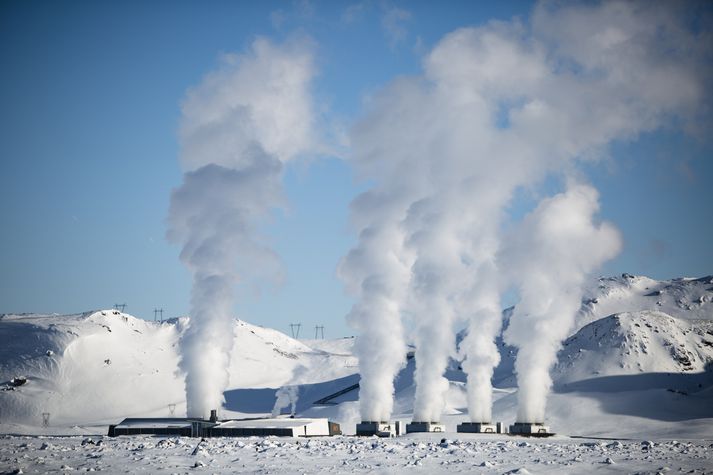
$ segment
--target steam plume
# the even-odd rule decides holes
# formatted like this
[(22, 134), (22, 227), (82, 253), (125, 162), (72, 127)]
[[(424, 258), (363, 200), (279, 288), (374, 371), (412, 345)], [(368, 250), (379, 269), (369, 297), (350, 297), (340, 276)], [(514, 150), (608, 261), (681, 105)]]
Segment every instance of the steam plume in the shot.
[(504, 252), (508, 267), (514, 270), (513, 277), (517, 284), (521, 298), (514, 311), (505, 335), (506, 342), (519, 348), (515, 366), (518, 380), (518, 422), (544, 422), (546, 398), (551, 386), (550, 369), (554, 365), (561, 342), (570, 334), (576, 313), (581, 304), (582, 288), (586, 278), (604, 262), (617, 254), (621, 247), (621, 239), (614, 227), (607, 223), (596, 224), (592, 221), (599, 209), (597, 192), (590, 185), (573, 184), (563, 193), (542, 201), (536, 209), (525, 218), (520, 228), (514, 233), (513, 241)]
[[(702, 46), (710, 32), (690, 32), (686, 10), (673, 3), (645, 2), (570, 3), (544, 2), (535, 7), (530, 24), (495, 22), (478, 28), (461, 28), (444, 37), (424, 59), (422, 76), (400, 78), (370, 99), (366, 116), (351, 132), (352, 161), (360, 174), (374, 185), (353, 203), (352, 215), (361, 239), (341, 265), (340, 274), (359, 300), (348, 318), (360, 333), (361, 385), (360, 402), (363, 419), (383, 418), (392, 406), (393, 378), (403, 362), (403, 319), (412, 317), (416, 344), (416, 390), (415, 418), (439, 419), (447, 386), (442, 376), (449, 358), (454, 352), (454, 322), (469, 321), (468, 336), (460, 347), (469, 380), (469, 409), (473, 420), (490, 419), (490, 379), (499, 358), (493, 341), (500, 328), (499, 295), (502, 265), (497, 261), (506, 209), (517, 189), (534, 190), (547, 175), (570, 173), (577, 162), (606, 156), (606, 148), (613, 140), (634, 139), (640, 134), (672, 123), (695, 124), (706, 80), (710, 78), (710, 53)], [(589, 221), (594, 212), (590, 205), (572, 206)], [(586, 195), (579, 186), (566, 192), (566, 197)], [(600, 262), (579, 264), (584, 275)]]
[[(403, 234), (393, 216), (404, 212), (403, 207), (397, 202), (381, 209), (382, 217), (371, 224), (364, 226), (360, 231), (359, 245), (348, 254), (339, 266), (339, 274), (359, 301), (355, 304), (347, 318), (350, 324), (360, 332), (354, 350), (358, 356), (361, 378), (359, 395), (361, 419), (369, 421), (388, 421), (393, 410), (394, 378), (405, 362), (406, 344), (400, 315), (408, 281), (409, 258), (403, 247)], [(385, 198), (374, 192), (368, 192), (356, 199), (351, 207), (356, 218), (376, 212), (375, 203)]]
[(462, 367), (467, 376), (467, 397), (469, 418), (473, 422), (492, 422), (492, 385), (491, 381), (494, 369), (500, 361), (500, 355), (494, 340), (501, 330), (502, 317), (498, 284), (498, 274), (493, 261), (486, 261), (479, 269), (473, 272), (478, 281), (469, 289), (465, 293), (461, 312), (468, 317), (467, 333), (460, 346), (461, 355), (463, 359)]
[(278, 389), (276, 393), (276, 400), (271, 415), (273, 417), (278, 417), (281, 413), (281, 409), (289, 407), (290, 409), (290, 415), (294, 415), (296, 411), (299, 391), (299, 387), (295, 385), (290, 385), (286, 386), (283, 386)]
[(219, 408), (224, 401), (223, 394), (229, 383), (227, 369), (233, 344), (233, 292), (236, 284), (249, 282), (256, 284), (264, 280), (280, 280), (281, 268), (278, 257), (265, 245), (260, 226), (272, 210), (282, 204), (281, 179), (284, 163), (313, 146), (313, 118), (309, 87), (313, 74), (311, 47), (306, 41), (296, 41), (290, 46), (279, 46), (258, 38), (246, 54), (225, 56), (219, 69), (207, 75), (199, 86), (189, 91), (183, 105), (180, 131), (182, 164), (185, 171), (183, 184), (172, 193), (168, 222), (168, 239), (182, 245), (181, 259), (193, 275), (190, 325), (180, 342), (180, 368), (185, 374), (188, 417), (205, 417), (211, 409)]

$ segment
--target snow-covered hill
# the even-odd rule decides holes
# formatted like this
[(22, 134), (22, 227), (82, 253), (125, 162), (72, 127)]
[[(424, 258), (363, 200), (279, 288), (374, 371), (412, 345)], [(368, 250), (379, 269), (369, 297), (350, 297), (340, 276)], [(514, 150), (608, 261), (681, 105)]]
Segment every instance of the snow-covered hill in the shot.
[[(548, 421), (559, 431), (572, 434), (628, 436), (713, 437), (713, 277), (659, 281), (625, 274), (620, 277), (596, 279), (588, 289), (570, 337), (564, 342), (552, 374), (555, 386), (548, 405)], [(172, 409), (177, 416), (185, 414), (184, 384), (178, 370), (177, 343), (189, 320), (185, 318), (158, 323), (145, 321), (112, 309), (75, 315), (0, 315), (0, 388), (0, 426), (0, 432), (71, 432), (70, 426), (92, 424), (103, 426), (129, 416), (168, 416)], [(278, 331), (235, 320), (235, 339), (224, 415), (261, 414), (271, 411), (279, 387), (298, 384), (296, 408), (301, 415), (329, 417), (343, 423), (348, 433), (358, 418), (358, 362), (353, 355), (354, 338), (298, 341)], [(516, 351), (500, 342), (501, 362), (495, 373), (494, 416), (508, 423), (515, 417), (517, 393), (513, 364)], [(466, 416), (465, 376), (454, 361), (446, 376), (451, 381), (444, 423), (451, 431)], [(396, 417), (409, 420), (413, 405), (413, 372), (415, 363), (412, 358), (396, 380)], [(14, 388), (9, 381), (18, 376), (27, 377), (27, 383)], [(51, 428), (42, 429), (42, 413), (49, 413)], [(504, 310), (505, 326), (512, 312)]]
[(683, 320), (655, 310), (619, 313), (597, 320), (587, 325), (565, 341), (553, 373), (555, 381), (562, 382), (575, 381), (596, 376), (605, 376), (638, 373), (697, 373), (706, 371), (706, 367), (713, 362), (713, 320)]
[[(597, 278), (587, 287), (569, 339), (564, 342), (554, 374), (555, 381), (565, 381), (597, 374), (626, 374), (644, 371), (661, 372), (685, 370), (687, 358), (691, 359), (691, 365), (687, 371), (702, 371), (713, 355), (713, 348), (708, 347), (706, 342), (713, 341), (713, 335), (704, 336), (711, 328), (708, 322), (713, 321), (713, 276), (656, 281), (647, 277), (623, 274), (619, 277)], [(516, 350), (499, 339), (501, 362), (495, 373), (494, 382), (500, 387), (514, 387), (516, 383), (513, 373)], [(512, 308), (504, 310), (504, 328), (508, 324)], [(664, 345), (667, 349), (661, 352), (649, 348)], [(616, 356), (612, 356), (613, 346), (621, 346), (616, 351)], [(677, 364), (671, 363), (672, 359), (679, 359)], [(592, 358), (601, 358), (595, 363)]]
[(713, 275), (699, 278), (681, 278), (663, 281), (654, 280), (644, 276), (635, 276), (623, 273), (620, 277), (599, 278), (588, 287), (583, 298), (582, 307), (578, 316), (576, 330), (591, 322), (616, 313), (646, 311), (658, 311), (680, 319), (705, 319), (709, 320), (713, 318)]
[[(178, 341), (188, 322), (185, 318), (160, 323), (150, 322), (113, 310), (102, 310), (76, 315), (0, 315), (0, 417), (0, 424), (42, 425), (42, 413), (49, 413), (53, 427), (80, 424), (109, 424), (128, 416), (168, 416), (172, 409), (177, 416), (185, 414), (185, 398), (183, 381), (178, 371)], [(356, 372), (356, 360), (348, 353), (335, 354), (323, 349), (316, 350), (275, 330), (256, 326), (236, 319), (234, 328), (235, 345), (229, 370), (231, 388), (261, 387), (279, 387), (286, 384), (324, 382)], [(9, 381), (18, 376), (26, 377), (27, 383), (15, 388)]]

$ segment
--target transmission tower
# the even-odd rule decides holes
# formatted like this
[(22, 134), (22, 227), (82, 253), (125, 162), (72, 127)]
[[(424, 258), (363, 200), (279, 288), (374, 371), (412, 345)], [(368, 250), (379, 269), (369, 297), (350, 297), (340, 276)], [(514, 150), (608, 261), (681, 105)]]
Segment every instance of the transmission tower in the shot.
[(163, 309), (162, 308), (158, 309), (155, 308), (154, 311), (154, 321), (157, 321), (157, 315), (160, 315), (160, 320), (162, 323), (163, 317), (162, 318), (163, 313)]
[(292, 338), (298, 339), (299, 337), (300, 330), (301, 326), (301, 323), (291, 323), (290, 326)]
[(321, 334), (321, 339), (324, 339), (324, 326), (320, 325), (316, 325), (318, 326), (315, 326), (315, 339), (318, 339), (318, 334)]
[(127, 305), (124, 303), (122, 304), (114, 304), (114, 309), (121, 311), (123, 314)]

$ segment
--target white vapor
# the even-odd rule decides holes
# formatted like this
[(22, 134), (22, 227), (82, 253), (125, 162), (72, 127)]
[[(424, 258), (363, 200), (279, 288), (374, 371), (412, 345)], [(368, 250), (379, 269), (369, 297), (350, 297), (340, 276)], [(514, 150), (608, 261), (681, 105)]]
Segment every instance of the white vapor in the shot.
[(281, 409), (289, 407), (290, 409), (290, 415), (295, 415), (298, 399), (299, 387), (295, 385), (281, 386), (276, 392), (276, 400), (272, 410), (271, 417), (278, 417), (281, 413)]
[(462, 313), (468, 316), (467, 334), (460, 344), (460, 351), (463, 358), (462, 368), (467, 375), (467, 397), (469, 418), (473, 422), (492, 422), (492, 385), (491, 381), (494, 369), (500, 361), (500, 354), (495, 342), (496, 336), (501, 332), (502, 318), (497, 272), (492, 261), (486, 261), (481, 268), (473, 272), (479, 281), (463, 295), (465, 300), (462, 304)]
[(348, 288), (358, 299), (347, 318), (349, 323), (360, 333), (354, 349), (358, 357), (361, 377), (359, 396), (361, 418), (365, 421), (387, 421), (393, 410), (394, 378), (405, 362), (406, 347), (404, 331), (400, 316), (408, 282), (409, 258), (402, 245), (403, 235), (392, 216), (405, 212), (398, 204), (388, 201), (391, 206), (379, 208), (378, 203), (385, 198), (374, 192), (367, 192), (352, 203), (352, 211), (355, 216), (381, 214), (381, 219), (375, 223), (360, 228), (359, 245), (346, 256), (341, 263), (338, 271)]
[(187, 406), (187, 416), (206, 417), (211, 409), (219, 409), (224, 401), (223, 393), (229, 384), (227, 368), (234, 342), (233, 325), (234, 289), (237, 283), (257, 285), (262, 279), (277, 280), (281, 279), (281, 265), (278, 257), (265, 243), (259, 229), (272, 210), (283, 203), (281, 180), (285, 162), (315, 147), (314, 124), (310, 86), (314, 74), (312, 48), (308, 41), (297, 41), (283, 47), (258, 38), (246, 54), (225, 56), (219, 69), (207, 75), (199, 86), (189, 91), (183, 104), (180, 130), (181, 162), (185, 172), (183, 184), (172, 192), (168, 223), (168, 239), (182, 245), (181, 259), (193, 274), (193, 281), (189, 327), (180, 342), (180, 368), (185, 374)]
[[(340, 265), (340, 276), (358, 300), (348, 318), (360, 335), (357, 349), (361, 375), (360, 406), (363, 420), (388, 419), (393, 405), (393, 379), (405, 360), (404, 327), (413, 327), (416, 346), (416, 395), (414, 419), (439, 420), (444, 407), (447, 382), (443, 377), (449, 358), (455, 354), (455, 324), (467, 321), (468, 333), (460, 348), (468, 378), (469, 413), (473, 421), (488, 421), (491, 416), (491, 377), (499, 356), (494, 341), (501, 328), (500, 290), (507, 282), (497, 258), (501, 250), (501, 229), (515, 191), (535, 189), (548, 174), (572, 174), (577, 161), (603, 157), (611, 141), (635, 139), (639, 134), (665, 126), (696, 123), (710, 73), (710, 54), (700, 42), (710, 37), (710, 31), (692, 32), (687, 27), (687, 10), (671, 2), (628, 2), (542, 3), (535, 8), (531, 23), (495, 22), (480, 27), (459, 29), (444, 37), (424, 58), (422, 76), (399, 78), (368, 100), (366, 114), (351, 131), (351, 160), (359, 175), (372, 186), (352, 203), (352, 216), (360, 241)], [(581, 204), (571, 208), (589, 222), (594, 210)], [(593, 196), (579, 184), (563, 196)], [(575, 260), (571, 265), (586, 268), (579, 273), (587, 273), (599, 263), (580, 264)]]
[(511, 277), (518, 287), (521, 299), (515, 308), (504, 336), (506, 343), (519, 347), (515, 366), (518, 382), (518, 422), (545, 422), (546, 398), (552, 383), (549, 371), (554, 364), (562, 341), (569, 335), (579, 308), (586, 278), (604, 262), (617, 254), (621, 247), (621, 238), (615, 228), (609, 223), (594, 224), (593, 220), (599, 209), (597, 191), (590, 186), (581, 184), (571, 184), (565, 192), (542, 201), (535, 210), (524, 219), (520, 227), (513, 232), (512, 239), (503, 251), (503, 264), (513, 272)]

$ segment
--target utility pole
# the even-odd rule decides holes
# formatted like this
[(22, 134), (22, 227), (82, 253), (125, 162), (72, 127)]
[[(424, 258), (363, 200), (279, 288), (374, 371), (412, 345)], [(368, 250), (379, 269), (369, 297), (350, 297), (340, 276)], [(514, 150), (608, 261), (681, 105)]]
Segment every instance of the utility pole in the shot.
[(298, 339), (299, 337), (300, 330), (301, 326), (301, 323), (291, 323), (290, 325), (291, 333), (293, 338)]
[(315, 326), (315, 339), (318, 339), (318, 332), (321, 333), (321, 339), (324, 339), (324, 326), (323, 326), (317, 325), (319, 326)]

